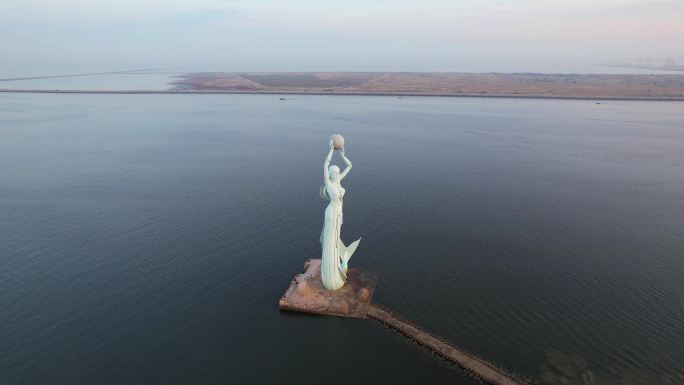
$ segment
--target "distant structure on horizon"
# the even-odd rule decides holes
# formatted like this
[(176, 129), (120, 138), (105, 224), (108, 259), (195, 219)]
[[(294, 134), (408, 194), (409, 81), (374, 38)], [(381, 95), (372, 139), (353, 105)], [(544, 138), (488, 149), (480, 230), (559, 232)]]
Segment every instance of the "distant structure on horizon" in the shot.
[(614, 65), (612, 66), (619, 67), (633, 68), (646, 69), (661, 70), (672, 71), (684, 71), (684, 64), (678, 64), (676, 60), (673, 56), (668, 56), (663, 59), (658, 65), (659, 61), (654, 59), (650, 57), (639, 57), (634, 59), (629, 63)]

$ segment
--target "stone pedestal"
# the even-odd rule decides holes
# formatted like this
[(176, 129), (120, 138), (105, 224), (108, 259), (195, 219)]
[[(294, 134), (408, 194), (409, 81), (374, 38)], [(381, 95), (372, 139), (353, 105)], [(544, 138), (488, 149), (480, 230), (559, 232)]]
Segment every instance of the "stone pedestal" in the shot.
[(303, 272), (295, 276), (285, 293), (279, 301), (280, 310), (296, 311), (319, 314), (358, 318), (365, 318), (376, 287), (376, 280), (373, 275), (354, 268), (349, 268), (347, 274), (348, 280), (343, 287), (335, 291), (329, 291), (323, 287), (320, 271), (321, 259), (308, 259), (305, 263)]

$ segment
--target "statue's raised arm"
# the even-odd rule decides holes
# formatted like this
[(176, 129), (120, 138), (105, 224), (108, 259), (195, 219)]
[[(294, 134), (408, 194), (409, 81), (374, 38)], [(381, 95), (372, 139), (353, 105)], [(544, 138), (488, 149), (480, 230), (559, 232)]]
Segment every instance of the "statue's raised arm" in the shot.
[(334, 149), (333, 141), (332, 136), (329, 142), (329, 152), (324, 161), (324, 165), (323, 172), (325, 185), (326, 187), (330, 184), (330, 180), (329, 169), (331, 159), (333, 155)]
[(350, 160), (345, 156), (345, 151), (344, 146), (341, 150), (341, 156), (346, 166), (345, 170), (341, 173), (340, 178), (340, 179), (344, 179), (352, 168), (352, 164)]

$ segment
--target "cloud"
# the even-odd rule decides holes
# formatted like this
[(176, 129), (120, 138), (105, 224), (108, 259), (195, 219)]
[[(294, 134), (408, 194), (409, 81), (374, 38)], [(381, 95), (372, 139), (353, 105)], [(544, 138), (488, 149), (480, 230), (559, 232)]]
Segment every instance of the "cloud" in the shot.
[(104, 20), (121, 19), (136, 19), (153, 17), (160, 14), (178, 14), (185, 13), (190, 17), (202, 12), (223, 12), (230, 11), (235, 12), (237, 8), (244, 1), (234, 0), (194, 0), (190, 1), (176, 0), (127, 0), (105, 1), (70, 0), (5, 0), (0, 3), (0, 19), (13, 20), (39, 20), (45, 18), (53, 19), (58, 18), (63, 20), (96, 19)]
[(588, 7), (574, 8), (564, 12), (561, 9), (560, 12), (573, 17), (595, 17), (613, 19), (628, 19), (648, 17), (670, 17), (684, 14), (684, 1), (677, 1), (648, 0), (644, 1), (631, 1), (611, 2), (604, 4), (599, 4), (593, 7)]

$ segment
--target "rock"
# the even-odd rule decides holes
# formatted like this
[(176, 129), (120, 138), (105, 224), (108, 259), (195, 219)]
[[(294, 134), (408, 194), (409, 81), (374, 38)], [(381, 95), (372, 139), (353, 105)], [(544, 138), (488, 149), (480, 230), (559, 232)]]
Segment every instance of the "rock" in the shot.
[(360, 301), (367, 301), (370, 297), (370, 292), (366, 287), (362, 288), (357, 292), (357, 296)]
[(348, 280), (342, 288), (334, 291), (324, 289), (320, 274), (321, 259), (309, 259), (305, 264), (305, 271), (294, 279), (279, 302), (280, 310), (286, 310), (358, 318), (365, 318), (375, 289), (376, 283), (374, 278), (371, 274), (363, 272), (358, 269), (350, 268), (347, 273)]

